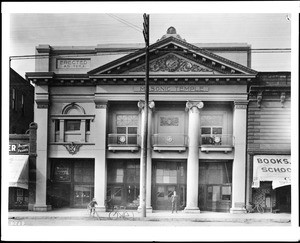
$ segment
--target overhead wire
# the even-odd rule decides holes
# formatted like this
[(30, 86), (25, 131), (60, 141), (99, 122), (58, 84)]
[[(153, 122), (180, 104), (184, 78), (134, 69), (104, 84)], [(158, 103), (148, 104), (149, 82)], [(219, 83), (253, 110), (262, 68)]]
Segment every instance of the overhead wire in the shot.
[[(98, 53), (90, 53), (92, 52), (69, 54), (61, 54), (57, 55), (53, 54), (47, 55), (27, 55), (9, 56), (10, 60), (32, 59), (38, 59), (54, 57), (60, 58), (77, 57), (85, 57), (100, 55), (113, 55), (128, 54), (132, 53), (136, 51), (141, 51), (145, 48), (126, 48), (122, 49), (107, 48), (109, 49), (98, 51), (96, 52)], [(272, 48), (268, 49), (264, 48), (259, 48), (261, 49), (248, 49), (253, 53), (267, 54), (272, 53), (290, 53), (292, 49), (288, 48)], [(158, 50), (161, 52), (169, 52), (173, 49), (167, 49), (169, 50), (157, 48), (150, 51), (154, 51)], [(188, 48), (190, 49), (184, 49), (187, 50), (198, 50), (193, 48)]]
[(111, 14), (106, 13), (108, 14), (107, 15), (122, 23), (123, 23), (128, 26), (140, 32), (142, 32), (142, 29), (139, 27), (131, 23), (130, 22), (123, 19), (115, 15)]

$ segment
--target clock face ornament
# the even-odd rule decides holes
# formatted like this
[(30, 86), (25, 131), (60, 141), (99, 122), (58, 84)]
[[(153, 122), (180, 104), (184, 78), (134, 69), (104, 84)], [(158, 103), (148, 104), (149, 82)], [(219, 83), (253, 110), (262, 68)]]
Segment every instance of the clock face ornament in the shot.
[(125, 143), (126, 139), (125, 136), (119, 136), (118, 139), (120, 143)]

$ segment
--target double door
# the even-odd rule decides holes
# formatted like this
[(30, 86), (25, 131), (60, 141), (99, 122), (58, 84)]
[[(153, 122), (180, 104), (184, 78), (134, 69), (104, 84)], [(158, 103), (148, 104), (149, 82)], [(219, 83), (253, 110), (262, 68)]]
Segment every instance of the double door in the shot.
[(152, 206), (154, 210), (171, 210), (172, 208), (171, 197), (176, 189), (177, 199), (177, 207), (179, 210), (184, 208), (186, 203), (186, 163), (177, 161), (158, 161), (154, 162), (153, 171), (152, 186), (153, 184), (152, 191)]

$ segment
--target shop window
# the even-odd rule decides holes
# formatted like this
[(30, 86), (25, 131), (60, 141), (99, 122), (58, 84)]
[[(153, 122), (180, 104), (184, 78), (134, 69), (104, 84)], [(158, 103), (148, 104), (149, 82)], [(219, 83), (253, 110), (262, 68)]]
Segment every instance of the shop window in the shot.
[(93, 196), (94, 187), (89, 185), (74, 185), (74, 206), (81, 206), (88, 205), (88, 204), (92, 199), (94, 195)]
[(163, 186), (159, 186), (157, 189), (157, 197), (164, 197), (164, 187)]
[(121, 162), (112, 162), (114, 163), (109, 163), (108, 168), (108, 183), (123, 183), (124, 177), (124, 172), (123, 163)]
[(126, 180), (127, 182), (128, 183), (139, 183), (140, 181), (140, 167), (139, 163), (129, 162), (128, 161), (126, 170), (127, 176)]
[(175, 163), (158, 163), (156, 171), (156, 183), (177, 183), (177, 164)]
[(230, 201), (231, 199), (231, 186), (222, 186), (222, 194), (221, 198), (222, 200), (226, 200)]
[(94, 181), (94, 169), (92, 165), (91, 167), (91, 163), (86, 163), (86, 161), (82, 161), (84, 162), (79, 162), (75, 163), (74, 168), (74, 182), (77, 183), (93, 183)]

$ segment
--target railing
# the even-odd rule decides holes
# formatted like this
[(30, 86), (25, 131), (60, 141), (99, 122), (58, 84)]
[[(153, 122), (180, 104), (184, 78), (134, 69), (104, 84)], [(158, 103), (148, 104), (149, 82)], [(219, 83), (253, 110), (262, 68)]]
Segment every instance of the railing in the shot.
[(140, 136), (137, 134), (108, 134), (108, 145), (121, 146), (136, 146), (140, 145)]
[(200, 140), (200, 145), (203, 146), (214, 146), (216, 147), (221, 146), (219, 147), (226, 146), (233, 146), (233, 135), (231, 134), (217, 134), (215, 135), (201, 135)]
[(152, 137), (152, 145), (155, 146), (182, 146), (186, 147), (188, 143), (187, 142), (187, 135), (183, 134), (169, 133), (161, 133), (157, 134), (154, 134)]

